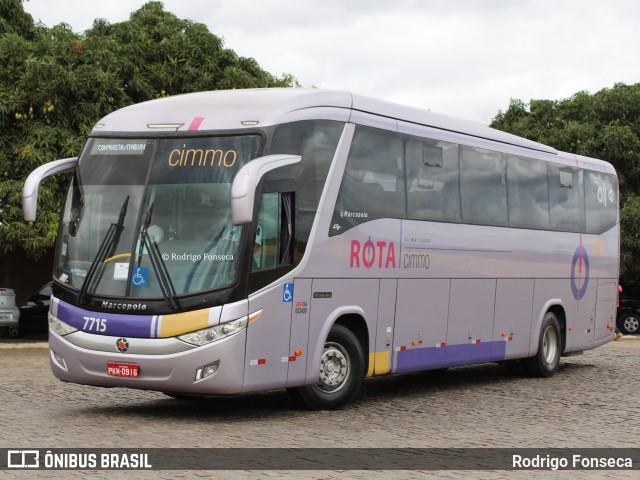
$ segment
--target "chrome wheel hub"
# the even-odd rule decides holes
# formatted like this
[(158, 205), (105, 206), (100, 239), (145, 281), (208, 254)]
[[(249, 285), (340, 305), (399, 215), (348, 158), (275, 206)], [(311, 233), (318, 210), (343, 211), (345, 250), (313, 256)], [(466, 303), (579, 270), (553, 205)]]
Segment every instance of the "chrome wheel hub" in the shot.
[(321, 359), (321, 365), (319, 381), (316, 385), (317, 388), (326, 393), (332, 393), (341, 389), (345, 384), (350, 372), (349, 361), (349, 357), (346, 351), (341, 345), (333, 343), (326, 343), (323, 355)]
[(558, 352), (558, 339), (555, 331), (553, 327), (550, 326), (546, 328), (543, 337), (543, 355), (546, 362), (550, 365), (555, 363)]

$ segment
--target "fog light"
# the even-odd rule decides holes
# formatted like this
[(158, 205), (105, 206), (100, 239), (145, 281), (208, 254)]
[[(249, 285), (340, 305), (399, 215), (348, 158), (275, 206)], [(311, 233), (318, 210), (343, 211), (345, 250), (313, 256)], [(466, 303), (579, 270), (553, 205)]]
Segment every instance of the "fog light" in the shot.
[(201, 367), (196, 370), (195, 379), (194, 381), (198, 381), (208, 377), (214, 374), (218, 369), (218, 363), (211, 364)]
[(58, 352), (53, 351), (55, 361), (57, 362), (59, 366), (68, 371), (68, 369), (66, 365), (66, 363), (62, 356), (57, 353)]

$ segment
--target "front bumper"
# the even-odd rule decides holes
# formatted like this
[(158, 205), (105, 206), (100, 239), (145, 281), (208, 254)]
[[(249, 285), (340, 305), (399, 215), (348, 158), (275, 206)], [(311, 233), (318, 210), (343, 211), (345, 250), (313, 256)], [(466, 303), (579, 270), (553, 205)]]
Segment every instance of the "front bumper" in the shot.
[[(95, 335), (101, 342), (113, 340), (113, 352), (89, 349), (72, 343), (75, 332), (63, 337), (50, 330), (49, 335), (50, 362), (53, 373), (58, 379), (69, 382), (104, 387), (121, 387), (169, 392), (207, 395), (240, 393), (243, 385), (246, 329), (227, 338), (199, 347), (194, 347), (184, 351), (169, 354), (163, 353), (153, 354), (153, 339), (126, 338), (131, 350), (136, 351), (136, 341), (145, 342), (144, 354), (119, 353), (115, 345), (119, 338)], [(107, 371), (107, 362), (129, 363), (138, 364), (139, 374), (136, 378), (108, 376)], [(197, 368), (218, 363), (218, 369), (213, 375), (199, 380), (195, 380)], [(158, 352), (162, 352), (163, 339), (158, 339)], [(83, 336), (87, 333), (77, 332)]]

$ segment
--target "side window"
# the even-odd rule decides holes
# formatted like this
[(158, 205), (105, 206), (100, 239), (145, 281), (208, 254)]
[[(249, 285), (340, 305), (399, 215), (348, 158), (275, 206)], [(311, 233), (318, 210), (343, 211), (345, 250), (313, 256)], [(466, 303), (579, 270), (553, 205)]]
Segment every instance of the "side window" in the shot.
[(302, 156), (302, 162), (287, 169), (277, 169), (267, 174), (267, 179), (293, 178), (297, 185), (296, 206), (296, 225), (294, 254), (296, 263), (300, 261), (307, 245), (319, 202), (338, 143), (345, 125), (339, 122), (314, 120), (290, 123), (278, 126), (274, 134), (269, 153), (274, 154), (294, 154)]
[(585, 196), (586, 218), (586, 233), (601, 234), (613, 227), (617, 221), (618, 195), (617, 182), (615, 176), (609, 174), (593, 171), (585, 170)]
[(409, 219), (453, 222), (460, 222), (459, 168), (458, 151), (458, 145), (450, 143), (416, 138), (408, 138), (405, 144), (405, 155), (407, 174), (407, 213)]
[(293, 197), (291, 193), (282, 193), (272, 192), (262, 194), (260, 208), (252, 250), (252, 272), (271, 270), (279, 266), (291, 264), (292, 231), (293, 229), (292, 214)]
[(507, 163), (509, 226), (516, 227), (538, 229), (549, 229), (549, 213), (547, 164), (544, 162), (526, 158), (510, 156)]
[(460, 146), (461, 189), (462, 205), (462, 220), (467, 223), (484, 225), (507, 226), (508, 222), (506, 176), (506, 161), (502, 153), (472, 147)]
[(552, 230), (576, 232), (580, 232), (584, 231), (585, 221), (583, 175), (583, 170), (573, 167), (550, 164), (548, 165), (549, 185), (550, 213), (550, 226)]
[(368, 127), (358, 127), (354, 136), (337, 200), (329, 235), (337, 235), (361, 223), (381, 218), (404, 218), (406, 214), (405, 185), (402, 135)]

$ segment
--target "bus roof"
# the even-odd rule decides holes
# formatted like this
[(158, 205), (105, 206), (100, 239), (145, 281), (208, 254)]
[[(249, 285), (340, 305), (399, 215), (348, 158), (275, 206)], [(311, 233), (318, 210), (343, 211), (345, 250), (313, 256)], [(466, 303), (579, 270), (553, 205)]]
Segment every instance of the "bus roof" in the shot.
[(328, 119), (349, 121), (354, 111), (458, 133), (553, 154), (557, 154), (556, 150), (548, 146), (491, 128), (483, 124), (436, 113), (429, 111), (341, 91), (297, 88), (274, 88), (270, 89), (248, 89), (198, 92), (157, 99), (129, 106), (113, 112), (99, 121), (94, 128), (93, 135), (103, 132), (121, 133), (161, 131), (218, 130), (234, 130), (268, 126), (297, 120), (312, 119)]

